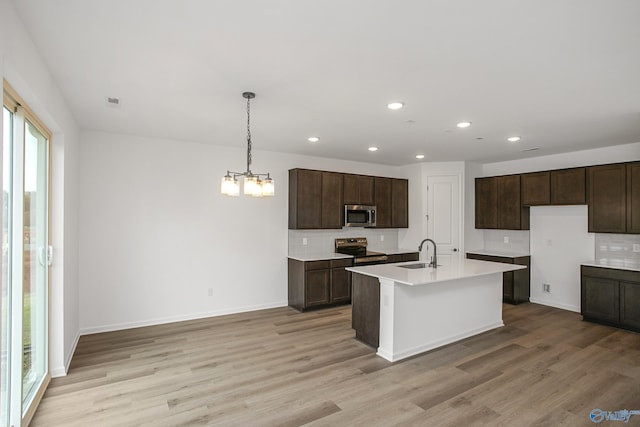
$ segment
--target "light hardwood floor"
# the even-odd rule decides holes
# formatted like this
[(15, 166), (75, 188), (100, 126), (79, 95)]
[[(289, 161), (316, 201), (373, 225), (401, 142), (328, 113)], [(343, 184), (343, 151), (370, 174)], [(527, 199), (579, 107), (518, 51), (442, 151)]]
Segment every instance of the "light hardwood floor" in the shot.
[[(81, 338), (67, 377), (53, 379), (33, 420), (31, 426), (195, 426), (199, 425), (248, 426), (349, 426), (354, 425), (495, 426), (594, 426), (588, 415), (594, 407), (607, 410), (640, 409), (640, 334), (580, 321), (579, 314), (534, 304), (504, 305), (505, 327), (399, 362), (391, 363), (376, 356), (374, 350), (356, 341), (350, 325), (350, 306), (304, 313), (283, 308), (86, 336)], [(606, 421), (600, 425), (640, 425), (640, 414), (627, 423)]]

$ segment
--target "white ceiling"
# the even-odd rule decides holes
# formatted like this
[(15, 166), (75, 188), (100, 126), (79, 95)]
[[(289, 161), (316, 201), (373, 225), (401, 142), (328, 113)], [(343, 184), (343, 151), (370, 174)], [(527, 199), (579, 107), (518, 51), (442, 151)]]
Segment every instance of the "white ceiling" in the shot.
[[(253, 148), (396, 165), (414, 164), (416, 153), (426, 154), (424, 161), (469, 160), (487, 162), (515, 159), (640, 141), (640, 0), (340, 0), (13, 0), (14, 4), (71, 108), (81, 128), (239, 147), (246, 146), (246, 104), (240, 93), (250, 89), (258, 94), (251, 105)], [(105, 96), (121, 98), (122, 106), (117, 109), (105, 106)], [(387, 102), (401, 100), (406, 107), (398, 112), (386, 109)], [(465, 119), (474, 125), (461, 131), (454, 125)], [(523, 136), (519, 144), (505, 141), (509, 135)], [(366, 151), (371, 144), (381, 148), (376, 154)], [(317, 144), (306, 141), (312, 135), (322, 138)], [(538, 146), (539, 151), (521, 152)]]

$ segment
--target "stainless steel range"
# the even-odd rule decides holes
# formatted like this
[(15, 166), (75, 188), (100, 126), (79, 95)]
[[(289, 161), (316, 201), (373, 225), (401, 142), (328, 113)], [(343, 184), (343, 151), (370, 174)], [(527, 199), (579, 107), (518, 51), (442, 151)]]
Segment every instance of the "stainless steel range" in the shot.
[(356, 238), (339, 238), (335, 239), (335, 252), (354, 256), (354, 266), (358, 266), (376, 264), (386, 263), (387, 259), (386, 254), (367, 250), (367, 239), (364, 237), (360, 237)]

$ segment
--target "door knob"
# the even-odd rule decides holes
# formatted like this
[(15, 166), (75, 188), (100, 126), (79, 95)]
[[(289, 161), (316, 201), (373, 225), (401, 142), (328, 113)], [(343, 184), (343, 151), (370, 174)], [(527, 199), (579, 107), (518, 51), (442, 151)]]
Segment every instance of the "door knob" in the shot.
[(452, 250), (453, 252), (457, 252), (459, 250), (457, 248), (453, 248)]

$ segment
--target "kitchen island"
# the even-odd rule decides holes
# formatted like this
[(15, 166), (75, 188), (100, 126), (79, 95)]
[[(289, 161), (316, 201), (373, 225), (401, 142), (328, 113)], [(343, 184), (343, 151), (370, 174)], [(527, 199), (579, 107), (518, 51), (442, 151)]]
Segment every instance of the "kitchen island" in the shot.
[(408, 262), (346, 268), (352, 273), (352, 325), (356, 332), (356, 338), (377, 349), (377, 355), (391, 361), (396, 361), (502, 326), (502, 273), (526, 268), (525, 266), (467, 259), (463, 259), (450, 265), (436, 268), (405, 268), (418, 263)]

